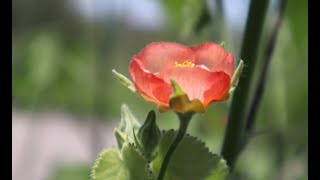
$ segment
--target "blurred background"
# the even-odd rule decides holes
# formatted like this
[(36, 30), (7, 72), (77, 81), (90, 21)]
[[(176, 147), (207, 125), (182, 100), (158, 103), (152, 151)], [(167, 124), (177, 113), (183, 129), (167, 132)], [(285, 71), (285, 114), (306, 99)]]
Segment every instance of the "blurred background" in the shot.
[[(156, 109), (153, 105), (146, 102), (123, 86), (113, 76), (110, 70), (115, 69), (129, 78), (129, 64), (133, 55), (138, 53), (146, 44), (155, 41), (174, 41), (189, 45), (195, 45), (204, 41), (225, 42), (227, 50), (234, 53), (237, 65), (250, 0), (225, 0), (111, 0), (12, 0), (12, 90), (13, 94), (12, 119), (12, 175), (14, 180), (81, 180), (89, 179), (90, 169), (102, 148), (117, 146), (113, 132), (120, 119), (120, 105), (126, 103), (142, 123), (150, 109)], [(282, 179), (280, 180), (308, 179), (307, 169), (308, 147), (308, 54), (307, 1), (289, 0), (278, 36), (267, 79), (266, 89), (257, 116), (255, 131), (262, 132), (255, 136), (240, 156), (235, 173), (235, 179), (252, 180)], [(205, 114), (196, 115), (187, 132), (206, 142), (209, 149), (215, 153), (220, 152), (231, 100), (210, 107)], [(271, 0), (263, 33), (261, 53), (270, 35), (271, 25), (274, 23), (279, 1)], [(158, 124), (162, 129), (177, 128), (178, 124), (174, 113), (168, 112), (163, 114), (157, 113)], [(199, 24), (200, 17), (205, 20)]]

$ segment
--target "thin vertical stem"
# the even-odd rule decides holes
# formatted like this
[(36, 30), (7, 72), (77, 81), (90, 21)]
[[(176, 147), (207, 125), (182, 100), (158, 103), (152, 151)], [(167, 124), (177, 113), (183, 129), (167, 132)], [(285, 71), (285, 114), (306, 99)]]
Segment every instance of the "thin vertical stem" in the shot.
[(277, 36), (284, 14), (286, 2), (286, 0), (281, 0), (280, 2), (279, 13), (271, 33), (271, 37), (269, 41), (266, 49), (263, 56), (263, 68), (259, 78), (257, 86), (254, 95), (253, 101), (249, 109), (250, 109), (248, 115), (246, 123), (246, 132), (249, 136), (251, 134), (254, 124), (255, 120), (255, 116), (259, 107), (262, 95), (263, 96), (266, 79), (268, 68), (272, 58), (271, 58), (273, 53), (276, 41)]
[(240, 58), (244, 60), (245, 67), (242, 75), (239, 80), (239, 87), (235, 90), (230, 112), (227, 126), (226, 130), (221, 154), (227, 162), (232, 169), (239, 153), (241, 149), (243, 141), (246, 117), (249, 95), (250, 86), (253, 78), (254, 69), (256, 68), (256, 61), (262, 32), (266, 13), (269, 4), (269, 0), (251, 0), (250, 6), (249, 13), (244, 36), (242, 44), (241, 54)]

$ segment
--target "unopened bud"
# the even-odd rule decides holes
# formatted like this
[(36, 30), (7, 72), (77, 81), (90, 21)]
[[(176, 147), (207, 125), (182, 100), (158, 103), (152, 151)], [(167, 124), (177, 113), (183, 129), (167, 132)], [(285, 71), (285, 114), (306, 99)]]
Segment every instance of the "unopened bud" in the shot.
[(158, 145), (160, 141), (161, 137), (161, 133), (159, 128), (156, 123), (156, 118), (154, 110), (151, 110), (148, 115), (144, 123), (140, 128), (138, 131), (137, 135), (141, 146), (146, 153), (147, 154), (151, 154)]

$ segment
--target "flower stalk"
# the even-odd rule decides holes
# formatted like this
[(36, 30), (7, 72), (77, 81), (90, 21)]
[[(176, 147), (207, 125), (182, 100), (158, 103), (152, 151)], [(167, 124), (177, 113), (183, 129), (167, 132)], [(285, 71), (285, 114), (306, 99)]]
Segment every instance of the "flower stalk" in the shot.
[(161, 166), (159, 174), (157, 180), (163, 180), (166, 171), (170, 161), (171, 157), (183, 138), (186, 133), (189, 123), (191, 119), (194, 114), (193, 112), (189, 112), (187, 113), (177, 113), (178, 117), (179, 117), (180, 125), (177, 133), (165, 156), (164, 160)]

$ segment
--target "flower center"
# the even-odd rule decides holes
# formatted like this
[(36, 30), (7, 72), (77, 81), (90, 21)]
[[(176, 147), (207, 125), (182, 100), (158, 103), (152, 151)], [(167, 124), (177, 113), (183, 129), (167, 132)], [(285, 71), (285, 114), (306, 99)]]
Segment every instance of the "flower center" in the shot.
[(176, 60), (175, 65), (177, 67), (194, 67), (195, 65), (195, 64), (188, 60), (185, 60), (187, 61), (183, 61), (182, 63), (178, 63)]

